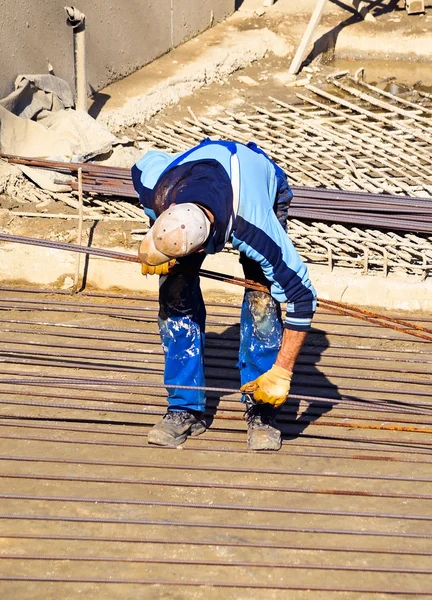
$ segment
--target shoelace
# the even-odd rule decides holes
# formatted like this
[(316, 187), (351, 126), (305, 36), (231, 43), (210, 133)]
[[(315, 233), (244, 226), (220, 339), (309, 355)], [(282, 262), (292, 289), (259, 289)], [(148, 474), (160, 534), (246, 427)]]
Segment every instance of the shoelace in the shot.
[[(273, 408), (264, 404), (258, 404), (252, 400), (246, 400), (245, 405), (245, 411), (244, 415), (245, 419), (248, 424), (259, 424), (273, 426), (274, 420)], [(257, 423), (253, 423), (254, 421), (258, 421)]]
[(188, 416), (188, 412), (172, 411), (167, 411), (167, 412), (164, 417), (164, 419), (178, 422), (181, 424), (186, 420)]

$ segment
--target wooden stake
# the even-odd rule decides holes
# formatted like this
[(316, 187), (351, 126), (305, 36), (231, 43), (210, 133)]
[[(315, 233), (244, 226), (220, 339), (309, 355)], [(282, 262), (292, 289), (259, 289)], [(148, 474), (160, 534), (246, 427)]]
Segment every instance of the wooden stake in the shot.
[(302, 63), (306, 54), (307, 49), (324, 10), (327, 0), (318, 0), (308, 25), (304, 33), (294, 57), (287, 73), (291, 75), (296, 75), (299, 71)]

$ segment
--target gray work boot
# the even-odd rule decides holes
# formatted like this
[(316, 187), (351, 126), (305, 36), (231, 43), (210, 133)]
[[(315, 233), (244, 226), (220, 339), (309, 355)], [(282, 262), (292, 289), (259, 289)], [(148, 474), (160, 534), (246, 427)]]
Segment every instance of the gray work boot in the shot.
[(254, 451), (267, 450), (279, 450), (281, 447), (281, 433), (274, 425), (276, 410), (270, 404), (262, 403), (255, 403), (248, 394), (246, 400), (245, 405), (246, 409), (244, 418), (248, 426), (248, 433), (247, 442), (248, 450)]
[(176, 411), (170, 411), (168, 410), (161, 421), (154, 425), (148, 435), (148, 442), (155, 445), (174, 447), (181, 445), (189, 435), (196, 436), (204, 432), (206, 427), (202, 412)]

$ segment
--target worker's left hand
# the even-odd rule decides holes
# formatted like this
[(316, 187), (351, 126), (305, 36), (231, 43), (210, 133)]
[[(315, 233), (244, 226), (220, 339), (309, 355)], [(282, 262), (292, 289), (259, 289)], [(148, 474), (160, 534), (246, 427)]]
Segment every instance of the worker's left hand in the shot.
[(242, 392), (253, 394), (253, 397), (256, 402), (262, 402), (271, 404), (276, 408), (284, 404), (288, 397), (292, 375), (291, 371), (277, 365), (273, 365), (271, 369), (266, 372), (255, 380), (245, 384), (240, 388)]
[(166, 262), (156, 266), (151, 266), (144, 263), (141, 264), (141, 270), (143, 275), (154, 275), (152, 274), (160, 275), (164, 275), (168, 274), (170, 269), (176, 264), (176, 260), (174, 258), (173, 260)]

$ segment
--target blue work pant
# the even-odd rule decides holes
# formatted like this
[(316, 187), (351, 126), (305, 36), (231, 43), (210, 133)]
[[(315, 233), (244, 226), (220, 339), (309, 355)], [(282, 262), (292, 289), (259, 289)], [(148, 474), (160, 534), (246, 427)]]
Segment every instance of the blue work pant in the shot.
[[(196, 253), (181, 259), (177, 272), (160, 277), (160, 296), (159, 327), (165, 358), (164, 382), (168, 392), (169, 410), (205, 411), (205, 392), (201, 390), (186, 390), (175, 386), (205, 386), (204, 367), (205, 322), (206, 312), (200, 286), (198, 272), (205, 257), (205, 253)], [(282, 334), (282, 326), (280, 305), (267, 293), (246, 289), (241, 311), (239, 363), (241, 385), (255, 379), (270, 368), (274, 363), (281, 344)], [(253, 261), (242, 255), (240, 259), (246, 278), (268, 285), (259, 265)]]

